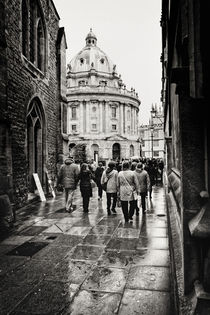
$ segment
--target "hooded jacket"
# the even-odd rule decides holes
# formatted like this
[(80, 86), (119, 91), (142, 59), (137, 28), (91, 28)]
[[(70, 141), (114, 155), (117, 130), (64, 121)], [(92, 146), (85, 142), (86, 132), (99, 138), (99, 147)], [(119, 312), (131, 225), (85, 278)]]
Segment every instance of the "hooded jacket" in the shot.
[(62, 166), (61, 166), (58, 177), (58, 184), (62, 184), (65, 188), (76, 189), (76, 186), (78, 182), (79, 171), (79, 167), (74, 163), (73, 159), (69, 158), (67, 158)]
[(102, 186), (107, 180), (107, 188), (106, 193), (117, 193), (117, 180), (118, 174), (117, 170), (113, 169), (112, 169), (108, 167), (103, 173), (101, 178), (101, 182)]
[(148, 189), (149, 191), (150, 185), (150, 179), (148, 174), (146, 170), (140, 169), (138, 169), (138, 168), (134, 171), (137, 177), (139, 183), (140, 189), (140, 193), (147, 193)]

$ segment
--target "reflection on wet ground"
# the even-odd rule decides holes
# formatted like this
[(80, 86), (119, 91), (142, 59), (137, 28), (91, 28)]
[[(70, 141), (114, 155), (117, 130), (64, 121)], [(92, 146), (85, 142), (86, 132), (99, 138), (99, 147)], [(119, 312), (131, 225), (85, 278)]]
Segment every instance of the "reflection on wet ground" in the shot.
[(82, 202), (79, 190), (75, 193), (75, 210), (71, 213), (66, 213), (64, 209), (64, 195), (60, 195), (43, 203), (39, 202), (25, 207), (18, 211), (16, 225), (13, 231), (0, 244), (0, 277), (1, 283), (0, 294), (1, 314), (76, 314), (94, 315), (105, 314), (120, 314), (169, 315), (173, 314), (170, 296), (170, 283), (168, 237), (164, 190), (160, 185), (154, 188), (152, 201), (147, 199), (147, 211), (145, 215), (134, 216), (133, 222), (125, 223), (123, 217), (121, 209), (117, 207), (117, 215), (107, 216), (105, 193), (102, 201), (98, 201), (96, 188), (90, 203), (90, 209), (88, 214), (84, 214), (82, 208)]

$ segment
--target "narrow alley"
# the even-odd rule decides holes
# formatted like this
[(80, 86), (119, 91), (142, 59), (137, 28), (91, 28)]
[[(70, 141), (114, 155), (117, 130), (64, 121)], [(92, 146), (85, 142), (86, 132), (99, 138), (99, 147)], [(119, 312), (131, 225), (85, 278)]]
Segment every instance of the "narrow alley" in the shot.
[(152, 200), (147, 202), (148, 209), (146, 215), (134, 216), (133, 222), (124, 224), (121, 208), (117, 208), (117, 215), (107, 216), (105, 193), (102, 201), (98, 201), (96, 188), (95, 188), (88, 215), (84, 214), (82, 208), (82, 200), (78, 189), (75, 196), (75, 209), (72, 213), (68, 213), (63, 209), (64, 201), (62, 194), (43, 203), (39, 202), (26, 206), (18, 211), (16, 224), (11, 234), (0, 242), (0, 279), (1, 283), (0, 296), (1, 314), (19, 315), (23, 314), (50, 315), (61, 314), (84, 315), (114, 314), (173, 315), (173, 303), (171, 299), (170, 278), (170, 263), (168, 241), (167, 218), (165, 200), (164, 187), (157, 185), (154, 189)]

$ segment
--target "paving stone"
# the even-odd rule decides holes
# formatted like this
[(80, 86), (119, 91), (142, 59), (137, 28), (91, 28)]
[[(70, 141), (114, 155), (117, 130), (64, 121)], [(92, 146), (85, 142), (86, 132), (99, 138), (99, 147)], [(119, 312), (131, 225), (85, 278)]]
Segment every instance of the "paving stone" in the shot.
[(8, 283), (4, 283), (3, 285), (1, 282), (0, 291), (0, 313), (1, 315), (5, 315), (9, 314), (9, 312), (13, 310), (18, 303), (31, 292), (34, 287), (34, 286), (29, 284), (25, 284), (21, 286), (18, 286), (18, 284), (8, 285)]
[(64, 246), (58, 246), (54, 247), (53, 244), (51, 244), (44, 248), (32, 257), (32, 260), (46, 261), (50, 261), (54, 263), (60, 262), (71, 250), (73, 246), (68, 246), (70, 247)]
[(135, 251), (122, 251), (112, 250), (108, 250), (103, 253), (98, 262), (99, 266), (113, 267), (120, 268), (129, 268), (133, 262), (133, 253), (134, 255)]
[(27, 256), (32, 257), (34, 255), (43, 248), (49, 244), (46, 242), (26, 242), (14, 248), (14, 249), (7, 253), (7, 255), (18, 256)]
[(84, 236), (73, 235), (63, 234), (59, 234), (59, 235), (53, 243), (52, 241), (52, 246), (66, 246), (70, 248), (72, 248), (83, 242)]
[(77, 292), (79, 288), (77, 284), (66, 283), (55, 281), (44, 281), (38, 285), (34, 291), (22, 301), (20, 305), (18, 305), (14, 312), (13, 311), (11, 315), (21, 314), (19, 313), (22, 311), (27, 314), (58, 314), (64, 309), (65, 305), (71, 301)]
[(91, 315), (110, 315), (117, 314), (117, 312), (120, 302), (121, 298), (121, 294), (111, 293), (107, 293), (92, 291), (81, 290), (70, 305), (65, 311), (62, 315), (69, 315), (67, 314), (76, 315), (80, 314)]
[(46, 228), (46, 226), (31, 226), (33, 227), (29, 227), (20, 232), (22, 236), (23, 235), (32, 236), (37, 235), (44, 231)]
[(108, 243), (111, 238), (111, 234), (110, 236), (104, 235), (93, 235), (89, 234), (84, 238), (83, 242), (84, 244), (97, 245), (104, 246)]
[(126, 283), (127, 273), (126, 269), (111, 268), (105, 267), (96, 267), (91, 273), (85, 281), (82, 286), (82, 289), (100, 291), (122, 293), (124, 289)]
[(71, 235), (85, 236), (90, 232), (91, 228), (91, 227), (75, 226), (71, 227), (70, 228), (67, 232), (66, 230), (66, 234)]
[(117, 227), (115, 226), (99, 225), (95, 225), (97, 226), (94, 226), (90, 232), (90, 234), (99, 235), (103, 234), (105, 235), (109, 234), (107, 235), (112, 235), (114, 231), (115, 231)]
[(69, 282), (74, 283), (81, 284), (90, 273), (93, 267), (95, 267), (95, 264), (85, 261), (81, 261), (71, 260), (66, 257), (61, 262), (56, 265), (55, 269), (52, 270), (52, 273), (48, 273), (46, 277), (48, 278), (46, 279), (56, 280), (64, 282)]
[(153, 237), (148, 237), (150, 236), (144, 237), (140, 236), (137, 245), (137, 249), (146, 248), (150, 247), (152, 249), (168, 249), (169, 247), (168, 242), (168, 238), (164, 237), (165, 238), (159, 237), (157, 238)]
[(101, 255), (104, 249), (104, 247), (95, 246), (83, 245), (78, 245), (73, 252), (73, 253), (70, 254), (71, 259), (80, 260), (91, 260), (96, 261)]
[(11, 236), (6, 239), (0, 243), (2, 244), (0, 245), (20, 245), (31, 239), (32, 239), (33, 236), (27, 236), (13, 235), (15, 236)]
[(1, 276), (12, 270), (13, 270), (19, 266), (24, 264), (28, 259), (27, 257), (17, 257), (9, 256), (3, 255), (5, 256), (1, 256), (0, 261), (0, 274)]
[(146, 248), (135, 251), (132, 257), (132, 263), (136, 265), (159, 266), (163, 266), (168, 267), (169, 265), (169, 251), (163, 249), (159, 250), (147, 248)]
[(117, 228), (113, 236), (113, 237), (120, 238), (129, 238), (133, 239), (134, 238), (138, 238), (140, 233), (140, 230), (136, 229), (126, 228)]
[(5, 254), (16, 247), (16, 245), (8, 245), (6, 244), (4, 245), (0, 243), (0, 256), (1, 256)]
[(139, 314), (144, 315), (170, 315), (174, 313), (172, 311), (171, 313), (170, 302), (170, 295), (168, 292), (164, 292), (144, 290), (132, 290), (126, 289), (124, 292), (119, 312), (118, 314), (121, 315), (135, 315)]
[(108, 244), (107, 243), (107, 248), (109, 249), (126, 250), (132, 250), (136, 249), (138, 239), (134, 238), (133, 239), (129, 238), (112, 238)]
[(165, 267), (143, 266), (135, 266), (130, 269), (127, 281), (126, 288), (133, 289), (150, 290), (169, 291), (170, 287), (169, 270), (169, 268)]

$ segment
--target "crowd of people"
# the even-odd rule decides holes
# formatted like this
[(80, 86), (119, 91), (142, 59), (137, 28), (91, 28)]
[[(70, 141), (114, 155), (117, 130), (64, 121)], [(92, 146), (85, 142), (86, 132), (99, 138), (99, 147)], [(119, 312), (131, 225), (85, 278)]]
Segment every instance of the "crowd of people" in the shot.
[(103, 163), (99, 161), (98, 166), (93, 160), (88, 163), (83, 163), (79, 168), (71, 156), (65, 159), (65, 160), (59, 171), (57, 181), (57, 189), (64, 187), (65, 193), (65, 208), (67, 212), (71, 212), (73, 209), (73, 200), (74, 192), (79, 184), (81, 194), (83, 201), (83, 211), (88, 214), (89, 208), (89, 201), (93, 194), (92, 190), (95, 182), (98, 189), (98, 199), (102, 201), (103, 191), (106, 195), (107, 215), (116, 214), (116, 205), (121, 206), (125, 221), (126, 222), (132, 221), (134, 213), (139, 217), (139, 204), (141, 204), (143, 215), (146, 211), (146, 198), (152, 198), (152, 187), (163, 180), (163, 174), (164, 164), (162, 159), (152, 159), (140, 158), (118, 161), (110, 161), (107, 167), (104, 167)]

